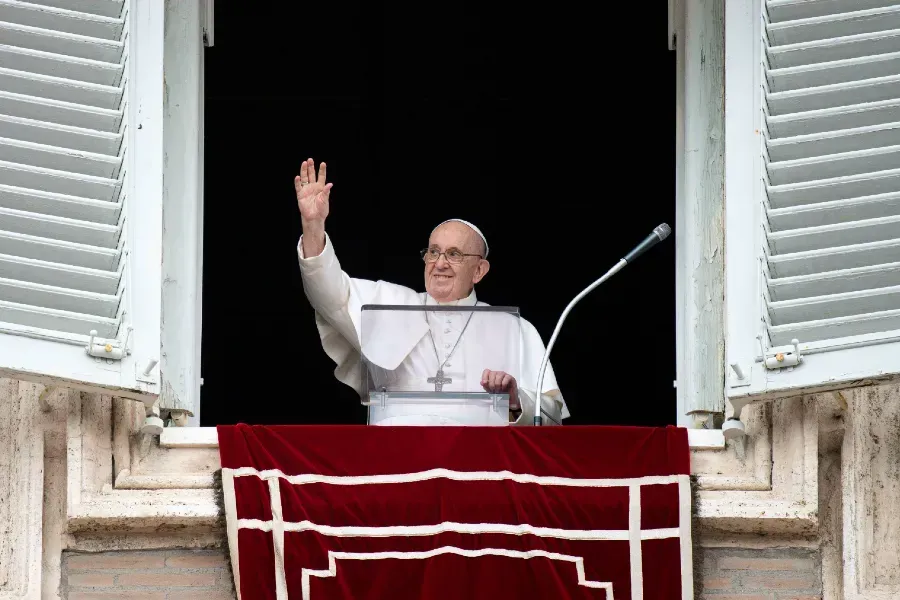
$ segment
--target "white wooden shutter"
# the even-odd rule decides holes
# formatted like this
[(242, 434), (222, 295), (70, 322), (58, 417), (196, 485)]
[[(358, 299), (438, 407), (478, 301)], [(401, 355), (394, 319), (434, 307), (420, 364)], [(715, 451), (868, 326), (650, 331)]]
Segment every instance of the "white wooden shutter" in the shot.
[[(0, 0), (0, 370), (11, 376), (113, 390), (118, 394), (142, 398), (159, 392), (159, 369), (153, 366), (159, 358), (162, 183), (162, 2), (135, 0)], [(86, 349), (93, 330), (102, 358), (91, 356)], [(123, 359), (112, 358), (120, 348), (127, 352)]]
[[(866, 379), (890, 377), (900, 373), (900, 0), (730, 0), (726, 10), (726, 298), (728, 331), (729, 395), (733, 398), (774, 395), (849, 385)], [(801, 363), (789, 368), (796, 355), (792, 341), (797, 340)]]

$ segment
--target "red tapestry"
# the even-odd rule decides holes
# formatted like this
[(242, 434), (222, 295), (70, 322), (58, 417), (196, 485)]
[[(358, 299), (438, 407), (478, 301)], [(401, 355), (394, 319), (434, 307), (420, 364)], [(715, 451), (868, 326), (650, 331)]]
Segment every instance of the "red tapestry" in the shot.
[(466, 599), (470, 600), (590, 598), (608, 600), (692, 600), (689, 457), (686, 429), (674, 428), (581, 427), (455, 427), (239, 426), (218, 427), (229, 543), (236, 587), (242, 600)]

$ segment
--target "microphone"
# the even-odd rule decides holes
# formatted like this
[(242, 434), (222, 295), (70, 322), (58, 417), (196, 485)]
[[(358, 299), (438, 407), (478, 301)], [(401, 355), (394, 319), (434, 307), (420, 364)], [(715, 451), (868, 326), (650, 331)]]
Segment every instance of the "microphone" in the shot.
[(536, 426), (542, 425), (541, 406), (543, 380), (549, 360), (549, 356), (563, 323), (571, 310), (581, 299), (620, 270), (658, 243), (666, 239), (672, 233), (669, 224), (662, 223), (649, 235), (606, 273), (578, 294), (568, 305), (563, 312), (556, 326), (545, 351), (540, 368), (537, 382), (535, 415), (532, 422)]
[(654, 229), (652, 233), (645, 238), (642, 242), (627, 254), (623, 260), (627, 263), (631, 263), (642, 254), (658, 243), (666, 239), (671, 234), (671, 228), (666, 223), (662, 223)]

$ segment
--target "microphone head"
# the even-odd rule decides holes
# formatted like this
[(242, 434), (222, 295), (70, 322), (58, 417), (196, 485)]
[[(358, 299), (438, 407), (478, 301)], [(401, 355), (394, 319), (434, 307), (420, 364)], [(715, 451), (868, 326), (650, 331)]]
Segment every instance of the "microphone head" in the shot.
[(671, 233), (671, 229), (669, 225), (665, 223), (662, 223), (654, 229), (654, 235), (655, 233), (661, 242), (668, 237)]

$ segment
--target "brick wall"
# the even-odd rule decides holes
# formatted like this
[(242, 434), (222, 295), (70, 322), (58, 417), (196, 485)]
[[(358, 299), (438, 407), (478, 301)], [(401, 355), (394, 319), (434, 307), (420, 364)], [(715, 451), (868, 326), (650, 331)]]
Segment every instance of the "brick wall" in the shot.
[[(127, 551), (92, 554), (64, 552), (61, 597), (65, 600), (230, 600), (235, 598), (232, 579), (223, 550), (171, 550), (167, 551)], [(762, 550), (695, 547), (698, 595), (701, 600), (821, 600), (821, 560), (817, 551), (802, 549), (780, 549)]]
[(232, 600), (236, 597), (233, 588), (233, 583), (224, 550), (170, 550), (166, 551), (126, 551), (91, 554), (68, 552), (64, 553), (61, 588), (61, 598), (69, 600)]
[(694, 548), (700, 575), (697, 579), (699, 591), (698, 597), (704, 600), (822, 600), (821, 560), (818, 551), (792, 548), (759, 550), (722, 548)]

